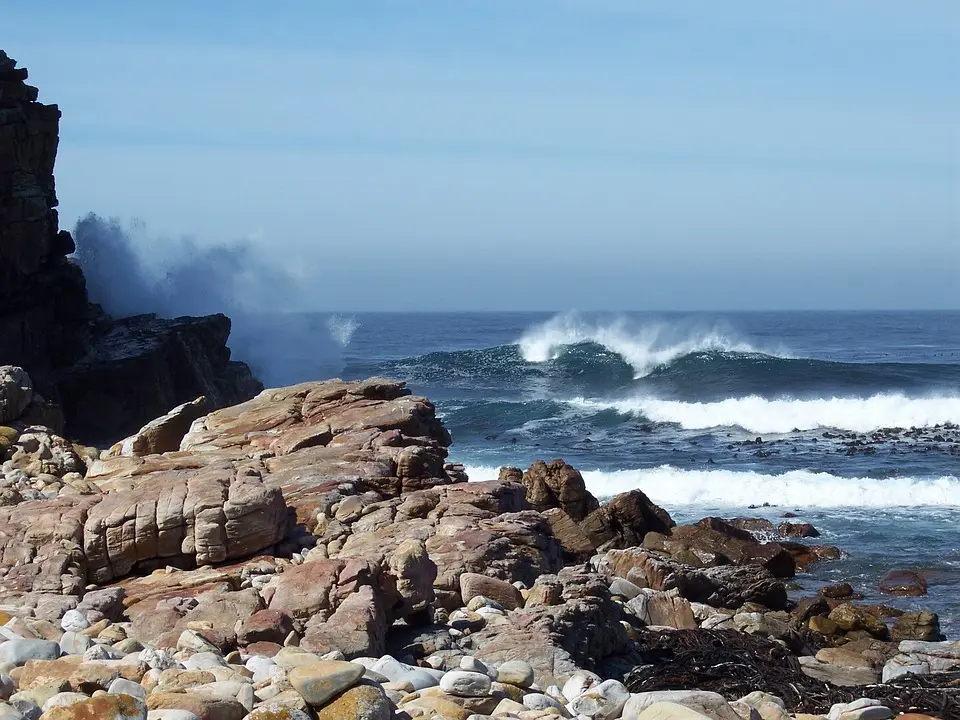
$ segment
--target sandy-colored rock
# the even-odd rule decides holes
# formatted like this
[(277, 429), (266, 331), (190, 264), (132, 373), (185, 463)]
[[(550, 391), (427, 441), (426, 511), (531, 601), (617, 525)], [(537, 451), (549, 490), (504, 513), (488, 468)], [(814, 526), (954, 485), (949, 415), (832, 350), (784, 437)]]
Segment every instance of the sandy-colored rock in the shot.
[(393, 714), (391, 704), (381, 688), (372, 683), (358, 685), (347, 690), (341, 694), (317, 711), (317, 720), (390, 720)]
[(290, 683), (309, 705), (315, 708), (322, 708), (330, 699), (355, 685), (363, 675), (364, 669), (361, 665), (347, 662), (329, 661), (321, 661), (313, 664), (296, 667), (288, 674)]

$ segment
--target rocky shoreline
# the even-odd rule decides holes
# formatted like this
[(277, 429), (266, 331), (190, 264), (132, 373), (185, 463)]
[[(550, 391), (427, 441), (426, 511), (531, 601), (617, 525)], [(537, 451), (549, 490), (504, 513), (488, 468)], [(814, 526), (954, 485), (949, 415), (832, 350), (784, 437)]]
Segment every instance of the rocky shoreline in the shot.
[[(841, 556), (841, 549), (816, 543), (816, 529), (802, 522), (712, 517), (682, 527), (638, 489), (601, 502), (587, 491), (579, 471), (559, 460), (468, 482), (463, 467), (447, 460), (451, 439), (430, 402), (392, 380), (324, 381), (264, 391), (245, 365), (230, 360), (228, 317), (112, 319), (88, 301), (83, 274), (70, 258), (74, 240), (58, 227), (53, 175), (60, 112), (39, 102), (25, 71), (0, 53), (0, 720), (337, 720), (539, 718), (774, 720), (825, 716), (831, 720), (883, 720), (905, 711), (960, 719), (960, 642), (943, 640), (936, 614), (859, 603), (850, 585), (831, 586), (810, 597), (791, 599), (787, 587), (797, 572)], [(883, 579), (886, 593), (922, 595), (924, 578), (904, 572)], [(931, 442), (955, 444), (954, 427)]]
[[(467, 483), (461, 466), (447, 461), (450, 438), (427, 399), (414, 396), (400, 383), (376, 378), (361, 382), (326, 381), (266, 391), (245, 403), (205, 414), (201, 402), (183, 405), (106, 450), (78, 446), (43, 428), (3, 429), (4, 508), (0, 508), (0, 718), (251, 718), (652, 718), (784, 719), (810, 713), (838, 720), (879, 720), (907, 710), (951, 719), (959, 714), (960, 643), (941, 640), (937, 615), (859, 604), (848, 585), (825, 588), (817, 595), (790, 601), (785, 583), (809, 562), (828, 562), (835, 549), (816, 544), (815, 529), (802, 523), (710, 518), (682, 527), (638, 490), (600, 502), (587, 491), (579, 472), (561, 461), (501, 470), (500, 478)], [(0, 408), (17, 404), (9, 382), (0, 392)], [(909, 578), (892, 579), (891, 591), (909, 590)], [(790, 538), (760, 542), (772, 532)]]

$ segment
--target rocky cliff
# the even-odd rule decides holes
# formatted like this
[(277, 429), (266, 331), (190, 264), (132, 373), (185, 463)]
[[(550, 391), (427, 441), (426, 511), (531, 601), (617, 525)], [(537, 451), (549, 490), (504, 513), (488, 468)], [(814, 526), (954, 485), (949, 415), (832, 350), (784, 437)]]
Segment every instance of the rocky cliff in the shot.
[(262, 388), (244, 364), (232, 362), (226, 344), (231, 321), (223, 315), (165, 320), (150, 316), (114, 320), (88, 301), (83, 272), (69, 257), (75, 248), (71, 234), (59, 228), (54, 177), (60, 113), (57, 106), (38, 103), (38, 89), (26, 84), (27, 72), (0, 50), (0, 363), (26, 368), (39, 395), (62, 405), (68, 434), (91, 442), (120, 438), (176, 405), (204, 394), (210, 404), (217, 407), (246, 400)]

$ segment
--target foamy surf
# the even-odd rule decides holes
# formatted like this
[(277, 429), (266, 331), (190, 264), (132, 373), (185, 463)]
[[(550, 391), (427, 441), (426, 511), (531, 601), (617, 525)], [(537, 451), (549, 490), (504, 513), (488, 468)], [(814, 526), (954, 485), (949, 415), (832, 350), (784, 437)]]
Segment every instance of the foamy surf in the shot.
[(621, 413), (641, 416), (653, 422), (676, 423), (685, 429), (702, 430), (719, 427), (739, 427), (751, 432), (780, 434), (798, 430), (813, 430), (823, 428), (864, 432), (885, 428), (927, 427), (949, 423), (960, 424), (960, 397), (909, 398), (901, 394), (878, 394), (866, 398), (842, 397), (803, 400), (793, 399), (769, 399), (753, 396), (703, 403), (692, 403), (644, 397), (612, 401), (576, 398), (568, 402), (575, 407), (592, 410), (615, 410)]
[(703, 331), (683, 330), (665, 323), (649, 324), (636, 328), (624, 317), (605, 324), (588, 322), (575, 313), (567, 313), (557, 316), (525, 332), (517, 343), (526, 362), (540, 363), (555, 359), (568, 347), (582, 343), (593, 342), (619, 355), (634, 368), (635, 377), (645, 376), (658, 367), (668, 364), (678, 358), (695, 352), (716, 351), (755, 353), (759, 351), (748, 344), (735, 339), (717, 329)]
[[(773, 475), (748, 471), (702, 470), (684, 470), (665, 465), (657, 468), (613, 471), (582, 471), (587, 488), (598, 498), (605, 498), (634, 489), (640, 489), (655, 502), (669, 509), (686, 505), (739, 508), (765, 503), (802, 508), (874, 508), (935, 506), (940, 507), (960, 507), (960, 479), (953, 476), (926, 479), (905, 477), (881, 479), (869, 478), (849, 478), (802, 470)], [(496, 479), (499, 468), (480, 466), (466, 468), (471, 481)]]

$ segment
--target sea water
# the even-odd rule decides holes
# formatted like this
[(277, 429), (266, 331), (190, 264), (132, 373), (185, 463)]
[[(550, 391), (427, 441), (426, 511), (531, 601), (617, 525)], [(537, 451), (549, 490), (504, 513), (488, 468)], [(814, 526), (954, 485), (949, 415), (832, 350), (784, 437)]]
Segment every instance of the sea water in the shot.
[[(378, 375), (406, 380), (414, 392), (431, 398), (454, 439), (450, 459), (466, 464), (471, 480), (493, 479), (503, 464), (524, 468), (536, 459), (562, 458), (580, 469), (591, 492), (602, 498), (637, 487), (683, 523), (709, 515), (765, 517), (777, 522), (787, 511), (816, 526), (823, 535), (814, 542), (836, 545), (849, 553), (844, 559), (820, 564), (797, 579), (801, 593), (827, 582), (849, 581), (870, 600), (938, 611), (946, 634), (960, 638), (960, 385), (960, 313), (781, 313), (726, 314), (574, 313), (468, 313), (313, 315), (271, 320), (272, 340), (262, 345), (255, 367), (271, 385), (334, 376), (352, 379)], [(928, 597), (892, 598), (878, 594), (877, 581), (894, 567), (920, 570), (930, 583)], [(306, 332), (329, 340), (325, 352), (303, 352)]]

